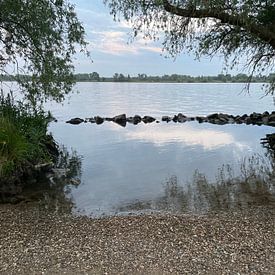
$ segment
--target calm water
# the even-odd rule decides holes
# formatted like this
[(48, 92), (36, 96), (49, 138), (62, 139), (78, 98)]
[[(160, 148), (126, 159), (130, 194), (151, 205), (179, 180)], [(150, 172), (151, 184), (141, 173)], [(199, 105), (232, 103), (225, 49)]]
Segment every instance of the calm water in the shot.
[[(111, 122), (98, 125), (88, 123), (75, 126), (64, 122), (73, 117), (114, 116), (125, 112), (127, 116), (140, 115), (150, 115), (160, 119), (162, 115), (173, 115), (179, 112), (189, 116), (206, 115), (216, 112), (228, 113), (233, 115), (255, 112), (274, 111), (274, 104), (272, 96), (262, 98), (261, 84), (254, 84), (250, 94), (242, 93), (243, 84), (145, 84), (123, 83), (78, 83), (74, 89), (79, 92), (74, 94), (62, 106), (53, 104), (47, 106), (58, 120), (58, 123), (52, 123), (50, 129), (57, 141), (69, 149), (75, 150), (81, 161), (81, 170), (77, 176), (82, 181), (77, 188), (72, 187), (68, 195), (74, 204), (74, 212), (94, 216), (141, 211), (186, 211), (207, 210), (214, 204), (230, 207), (230, 203), (252, 203), (248, 197), (241, 198), (241, 202), (237, 201), (240, 187), (237, 183), (225, 192), (222, 186), (225, 178), (244, 177), (243, 165), (246, 161), (248, 167), (251, 163), (249, 158), (253, 156), (264, 156), (267, 151), (260, 143), (260, 139), (274, 132), (274, 128), (264, 126), (228, 125), (224, 126), (193, 122), (181, 124), (169, 123), (140, 124), (136, 126), (129, 124), (124, 128)], [(261, 186), (262, 192), (268, 196), (274, 191), (272, 186)], [(246, 194), (254, 192), (256, 187), (252, 184)], [(216, 195), (211, 197), (214, 189)], [(260, 166), (255, 160), (253, 164)]]

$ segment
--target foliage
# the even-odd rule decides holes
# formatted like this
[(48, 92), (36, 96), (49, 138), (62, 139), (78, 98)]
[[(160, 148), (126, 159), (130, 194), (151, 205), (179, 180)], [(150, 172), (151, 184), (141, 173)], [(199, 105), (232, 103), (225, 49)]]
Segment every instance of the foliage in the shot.
[[(105, 77), (91, 78), (92, 74), (87, 73), (87, 74), (75, 74), (75, 80), (79, 82), (88, 81), (113, 82), (164, 82), (187, 83), (206, 83), (210, 82), (215, 83), (217, 82), (222, 83), (245, 83), (249, 77), (245, 74), (239, 74), (235, 75), (227, 74), (220, 74), (216, 76), (195, 76), (175, 74), (170, 75), (154, 76), (148, 75), (143, 73), (136, 76), (125, 75), (121, 73), (116, 73), (111, 77)], [(267, 82), (274, 78), (272, 74), (268, 76), (253, 76), (249, 81), (254, 82), (260, 83)]]
[[(117, 19), (121, 17), (132, 23), (135, 37), (141, 32), (146, 37), (157, 39), (163, 37), (163, 42), (164, 50), (168, 51), (173, 57), (185, 49), (195, 52), (197, 56), (206, 55), (213, 56), (218, 53), (222, 53), (228, 63), (230, 60), (232, 66), (236, 65), (243, 58), (247, 58), (246, 67), (251, 70), (251, 76), (256, 72), (260, 73), (268, 68), (272, 71), (274, 68), (275, 46), (275, 4), (274, 0), (261, 1), (257, 0), (234, 1), (230, 0), (221, 1), (189, 0), (139, 0), (135, 1), (131, 0), (105, 0), (104, 2), (109, 6), (111, 14)], [(275, 78), (270, 80), (270, 88), (266, 91), (274, 93), (275, 88)]]
[(30, 166), (30, 165), (42, 162), (49, 161), (51, 157), (48, 152), (46, 145), (48, 141), (47, 128), (49, 121), (49, 115), (47, 115), (42, 111), (36, 112), (32, 112), (27, 109), (27, 107), (19, 103), (15, 104), (9, 95), (5, 98), (2, 94), (0, 101), (0, 177), (15, 173), (23, 170), (25, 166)]
[(27, 158), (28, 144), (26, 138), (20, 134), (19, 130), (17, 130), (14, 124), (6, 118), (0, 116), (0, 177), (4, 175), (8, 175), (11, 171), (18, 168), (19, 163), (25, 162), (26, 156)]
[(16, 74), (26, 72), (32, 76), (27, 79), (17, 76), (13, 78), (20, 83), (21, 90), (32, 105), (36, 106), (48, 99), (53, 99), (60, 102), (70, 90), (74, 82), (72, 73), (73, 69), (72, 62), (72, 57), (76, 50), (77, 44), (81, 51), (86, 51), (86, 43), (84, 37), (84, 30), (76, 15), (73, 6), (64, 0), (2, 0), (0, 3), (0, 72), (5, 73), (9, 73), (8, 67), (13, 64), (16, 69)]

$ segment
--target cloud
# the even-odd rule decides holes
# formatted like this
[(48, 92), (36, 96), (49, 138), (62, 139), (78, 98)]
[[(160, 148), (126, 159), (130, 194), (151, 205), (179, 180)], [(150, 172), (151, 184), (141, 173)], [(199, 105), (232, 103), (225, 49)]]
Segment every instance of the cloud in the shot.
[(142, 38), (139, 38), (131, 43), (129, 41), (127, 33), (120, 31), (114, 30), (112, 31), (92, 31), (92, 42), (90, 43), (91, 47), (91, 51), (97, 50), (98, 51), (109, 54), (113, 55), (136, 54), (134, 55), (140, 54), (144, 51), (146, 51), (161, 54), (163, 50), (159, 47), (154, 45), (152, 41), (149, 41)]

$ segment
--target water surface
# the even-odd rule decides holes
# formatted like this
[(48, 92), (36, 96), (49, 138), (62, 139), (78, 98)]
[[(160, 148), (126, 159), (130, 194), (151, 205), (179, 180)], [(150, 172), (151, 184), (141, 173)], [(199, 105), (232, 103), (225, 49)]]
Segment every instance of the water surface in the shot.
[[(273, 128), (265, 126), (200, 124), (196, 122), (188, 122), (183, 124), (169, 123), (158, 123), (133, 125), (129, 124), (124, 128), (111, 122), (98, 125), (88, 123), (75, 126), (64, 122), (73, 117), (114, 116), (125, 112), (127, 116), (140, 115), (150, 115), (160, 119), (162, 115), (173, 115), (181, 112), (188, 116), (206, 115), (217, 112), (221, 112), (235, 115), (255, 112), (274, 111), (273, 97), (264, 97), (260, 84), (253, 84), (250, 94), (242, 92), (243, 84), (182, 84), (138, 83), (78, 83), (75, 88), (76, 93), (61, 106), (54, 104), (47, 105), (59, 122), (51, 124), (50, 130), (59, 143), (76, 151), (81, 158), (81, 184), (76, 188), (71, 188), (70, 196), (74, 204), (74, 212), (84, 214), (97, 216), (142, 211), (208, 211), (215, 198), (199, 198), (199, 188), (208, 194), (212, 192), (219, 194), (223, 188), (218, 187), (219, 191), (204, 186), (211, 186), (223, 184), (221, 172), (228, 178), (246, 179), (240, 165), (256, 155), (264, 159), (267, 151), (260, 143), (260, 139), (273, 132)], [(230, 196), (219, 205), (236, 205), (237, 194), (243, 189), (239, 188), (222, 191)], [(273, 187), (264, 185), (262, 189), (269, 194), (273, 194)], [(246, 199), (242, 199), (240, 205), (252, 203), (246, 192)], [(237, 186), (241, 180), (233, 183)], [(257, 188), (252, 184), (250, 189)]]

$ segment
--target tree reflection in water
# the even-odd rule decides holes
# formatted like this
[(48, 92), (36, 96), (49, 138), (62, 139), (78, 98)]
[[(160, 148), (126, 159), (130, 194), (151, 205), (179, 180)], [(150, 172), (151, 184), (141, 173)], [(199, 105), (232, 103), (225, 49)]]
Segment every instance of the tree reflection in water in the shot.
[(52, 172), (46, 174), (42, 173), (39, 176), (38, 180), (32, 184), (28, 184), (25, 189), (23, 193), (23, 197), (28, 201), (37, 202), (41, 210), (45, 209), (60, 213), (61, 212), (71, 213), (74, 205), (71, 195), (71, 187), (76, 188), (80, 184), (81, 180), (81, 166), (82, 160), (80, 156), (74, 151), (69, 153), (64, 146), (60, 151), (58, 159), (56, 162)]
[(255, 206), (275, 206), (275, 174), (273, 152), (268, 152), (265, 157), (258, 155), (243, 160), (240, 166), (240, 175), (236, 178), (233, 173), (233, 169), (228, 165), (223, 165), (218, 171), (215, 182), (209, 182), (205, 175), (197, 171), (194, 174), (192, 182), (187, 184), (181, 184), (176, 176), (172, 176), (165, 181), (163, 196), (151, 201), (140, 201), (120, 206), (117, 210), (118, 212), (147, 211), (162, 211), (186, 213), (190, 212), (195, 213), (202, 213), (223, 210), (240, 209), (249, 208)]
[[(275, 167), (274, 150), (269, 145), (265, 156), (255, 155), (252, 157), (244, 159), (240, 165), (240, 171), (236, 178), (230, 165), (224, 165), (218, 169), (215, 182), (210, 182), (205, 175), (195, 170), (192, 182), (186, 183), (181, 182), (176, 176), (172, 176), (163, 182), (163, 195), (153, 200), (130, 202), (116, 207), (112, 213), (132, 212), (165, 211), (177, 213), (202, 213), (213, 211), (250, 208), (248, 207), (267, 205), (275, 206)], [(46, 176), (42, 175), (38, 182), (28, 186), (25, 192), (24, 196), (32, 201), (37, 200), (42, 210), (46, 209), (58, 212), (62, 212), (71, 213), (74, 206), (73, 200), (71, 194), (71, 188), (79, 185), (81, 180), (81, 165), (82, 159), (75, 151), (70, 154), (64, 148), (61, 152), (53, 173)]]

